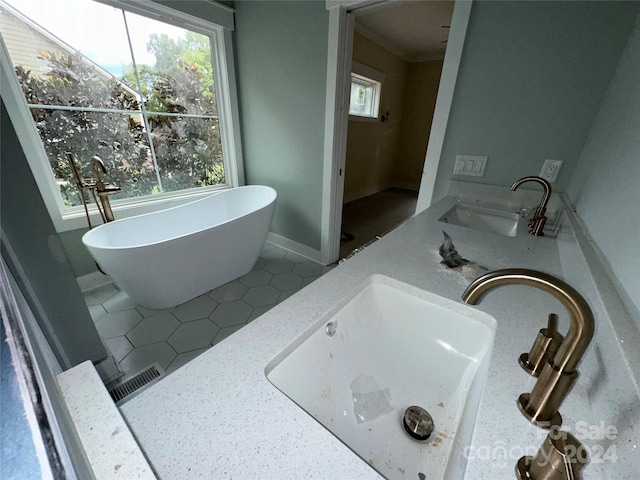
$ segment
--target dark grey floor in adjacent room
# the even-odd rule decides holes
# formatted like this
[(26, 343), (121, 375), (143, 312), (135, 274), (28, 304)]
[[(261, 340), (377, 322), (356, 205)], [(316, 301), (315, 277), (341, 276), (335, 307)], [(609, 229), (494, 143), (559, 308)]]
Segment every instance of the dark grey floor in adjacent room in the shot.
[(347, 233), (353, 235), (354, 239), (347, 241), (341, 241), (340, 252), (340, 258), (343, 258), (355, 249), (360, 247), (376, 237), (384, 235), (413, 215), (415, 211), (418, 195), (417, 191), (396, 188), (392, 188), (345, 204), (343, 205), (342, 230)]

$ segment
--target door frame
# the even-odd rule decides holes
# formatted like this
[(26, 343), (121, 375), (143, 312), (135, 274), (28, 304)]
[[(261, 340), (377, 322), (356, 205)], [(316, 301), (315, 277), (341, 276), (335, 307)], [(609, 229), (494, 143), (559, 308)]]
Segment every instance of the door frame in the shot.
[[(326, 0), (326, 6), (329, 12), (328, 46), (323, 174), (320, 261), (325, 264), (334, 263), (339, 257), (342, 204), (344, 196), (344, 178), (348, 122), (348, 111), (355, 16), (393, 0)], [(473, 0), (456, 0), (454, 8), (436, 103), (420, 185), (416, 213), (423, 211), (431, 205), (445, 134), (450, 112)]]

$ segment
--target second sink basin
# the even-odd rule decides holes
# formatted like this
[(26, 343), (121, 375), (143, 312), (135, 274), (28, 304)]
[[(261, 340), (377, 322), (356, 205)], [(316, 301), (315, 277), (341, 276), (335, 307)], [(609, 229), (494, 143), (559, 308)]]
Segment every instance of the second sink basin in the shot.
[(474, 229), (479, 230), (492, 232), (511, 237), (516, 237), (518, 224), (520, 217), (519, 213), (510, 211), (476, 205), (464, 204), (457, 204), (440, 217), (439, 221)]
[[(493, 317), (467, 306), (424, 291), (381, 275), (373, 275), (325, 315), (320, 321), (274, 359), (265, 369), (269, 381), (319, 422), (386, 478), (437, 479), (461, 478), (466, 467), (465, 448), (470, 442), (497, 325)], [(416, 441), (405, 432), (402, 421), (406, 409), (414, 405), (427, 409), (436, 427), (427, 441)]]

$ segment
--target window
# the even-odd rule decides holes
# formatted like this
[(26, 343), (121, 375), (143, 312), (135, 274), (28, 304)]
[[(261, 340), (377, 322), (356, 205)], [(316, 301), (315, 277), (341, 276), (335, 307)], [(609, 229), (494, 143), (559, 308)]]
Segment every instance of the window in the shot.
[(351, 74), (351, 87), (349, 115), (360, 117), (364, 117), (378, 119), (379, 107), (383, 80), (385, 75), (356, 62), (353, 62), (353, 71)]
[(114, 206), (223, 186), (238, 185), (238, 168), (232, 130), (230, 92), (225, 75), (225, 36), (222, 27), (202, 21), (189, 22), (178, 12), (143, 1), (136, 2), (135, 12), (108, 5), (87, 0), (66, 0), (62, 10), (59, 3), (48, 0), (8, 0), (0, 5), (3, 42), (40, 141), (41, 163), (60, 211), (61, 217), (78, 215), (82, 203), (66, 153), (74, 153), (85, 180), (92, 181), (91, 158), (96, 155), (102, 159), (108, 170), (105, 180), (122, 187), (122, 193), (113, 198)]
[(380, 89), (381, 85), (380, 83), (362, 76), (352, 73), (351, 84), (350, 106), (349, 113), (351, 115), (375, 118), (378, 117)]

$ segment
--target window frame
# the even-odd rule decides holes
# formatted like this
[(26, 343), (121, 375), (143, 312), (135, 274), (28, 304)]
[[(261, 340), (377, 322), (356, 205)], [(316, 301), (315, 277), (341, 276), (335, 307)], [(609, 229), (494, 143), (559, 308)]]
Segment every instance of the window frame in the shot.
[[(375, 112), (375, 116), (371, 115), (362, 115), (349, 112), (349, 121), (376, 122), (380, 119), (380, 110), (382, 95), (382, 91), (386, 75), (383, 73), (353, 60), (352, 64), (350, 86), (355, 83), (374, 86), (372, 104), (372, 111)], [(349, 106), (352, 104), (349, 100)]]
[[(219, 4), (208, 3), (207, 15), (212, 22), (148, 0), (96, 0), (100, 3), (200, 33), (210, 38), (215, 91), (217, 102), (226, 184), (209, 186), (119, 200), (115, 197), (110, 198), (116, 218), (124, 218), (151, 212), (186, 203), (222, 190), (244, 185), (244, 173), (241, 146), (238, 101), (232, 39), (234, 9)], [(0, 92), (35, 180), (57, 232), (63, 232), (88, 227), (83, 206), (65, 207), (48, 158), (4, 43), (0, 37)], [(88, 204), (92, 224), (101, 224), (99, 212), (95, 204)]]

